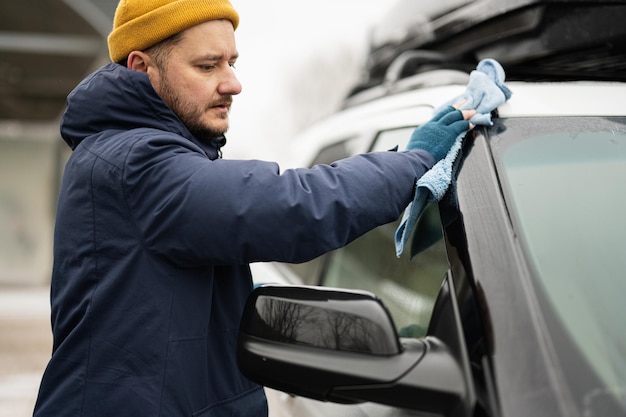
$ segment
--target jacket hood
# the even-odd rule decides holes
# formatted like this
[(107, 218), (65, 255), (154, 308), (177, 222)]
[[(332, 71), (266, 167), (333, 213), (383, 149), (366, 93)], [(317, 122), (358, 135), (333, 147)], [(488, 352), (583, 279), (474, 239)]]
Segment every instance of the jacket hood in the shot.
[[(131, 70), (119, 64), (109, 63), (88, 76), (68, 95), (67, 106), (61, 121), (61, 135), (71, 148), (75, 149), (81, 141), (90, 136), (105, 131), (124, 131), (136, 128), (154, 128), (178, 134), (200, 144), (175, 114), (162, 100), (153, 88), (146, 73)], [(226, 140), (222, 137), (216, 140), (217, 147), (222, 146)]]

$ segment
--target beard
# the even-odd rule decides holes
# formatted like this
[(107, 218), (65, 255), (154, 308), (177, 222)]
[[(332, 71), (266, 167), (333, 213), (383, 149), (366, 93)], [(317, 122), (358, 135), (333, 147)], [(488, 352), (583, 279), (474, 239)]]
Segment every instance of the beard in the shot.
[[(194, 137), (203, 142), (207, 143), (211, 142), (215, 139), (221, 137), (226, 133), (226, 129), (215, 129), (202, 121), (203, 109), (191, 102), (185, 100), (171, 88), (167, 78), (164, 76), (162, 80), (161, 86), (159, 94), (162, 99), (178, 117), (183, 123)], [(228, 102), (232, 101), (232, 96), (223, 96), (221, 101)], [(223, 119), (229, 116), (224, 114)]]

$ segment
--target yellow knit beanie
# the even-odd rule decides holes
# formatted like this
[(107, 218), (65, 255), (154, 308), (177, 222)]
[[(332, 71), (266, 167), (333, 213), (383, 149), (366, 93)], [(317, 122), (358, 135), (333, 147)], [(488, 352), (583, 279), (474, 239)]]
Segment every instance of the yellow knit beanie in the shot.
[(116, 10), (112, 31), (108, 38), (109, 55), (113, 62), (119, 62), (127, 58), (128, 54), (135, 50), (143, 50), (160, 42), (177, 33), (203, 22), (211, 20), (224, 19), (230, 20), (236, 30), (239, 22), (238, 14), (228, 0), (120, 0)]

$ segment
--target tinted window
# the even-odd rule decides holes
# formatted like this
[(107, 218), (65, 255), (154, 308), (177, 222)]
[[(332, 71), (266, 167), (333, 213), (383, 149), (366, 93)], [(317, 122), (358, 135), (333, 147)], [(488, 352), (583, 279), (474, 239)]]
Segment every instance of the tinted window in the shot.
[[(425, 334), (430, 318), (435, 298), (448, 265), (442, 234), (438, 208), (435, 204), (430, 204), (420, 220), (413, 239), (421, 249), (413, 258), (406, 252), (400, 259), (395, 256), (394, 237), (399, 221), (382, 226), (370, 232), (343, 248), (331, 253), (327, 259), (321, 284), (328, 286), (363, 289), (374, 293), (381, 298), (389, 309), (401, 336), (418, 337)], [(378, 134), (371, 148), (372, 151), (386, 151), (394, 148), (403, 149), (415, 127), (405, 127), (383, 131)]]
[(338, 160), (351, 156), (353, 153), (351, 150), (352, 139), (346, 139), (332, 144), (321, 149), (314, 159), (310, 164), (310, 166), (318, 164), (330, 164)]
[(624, 218), (626, 211), (626, 119), (586, 118), (553, 118), (553, 120), (539, 119), (506, 120), (506, 128), (493, 141), (509, 208), (546, 306), (545, 310), (560, 357), (564, 360), (581, 359), (563, 366), (569, 372), (579, 372), (589, 367), (589, 376), (571, 375), (572, 382), (588, 405), (595, 401), (605, 404), (612, 399), (619, 400), (626, 382), (626, 364), (623, 359), (626, 351), (626, 334), (623, 319), (626, 315), (626, 304), (622, 301), (626, 290), (626, 246)]
[(449, 269), (442, 234), (437, 204), (430, 204), (423, 214), (417, 227), (413, 239), (421, 243), (422, 251), (411, 258), (407, 251), (398, 259), (395, 254), (394, 235), (399, 222), (391, 223), (377, 228), (357, 239), (347, 246), (331, 253), (322, 284), (327, 286), (362, 289), (372, 292), (381, 298), (390, 311), (400, 335), (406, 337), (420, 337), (425, 335), (431, 315), (435, 298), (439, 291), (444, 274)]
[(387, 151), (396, 148), (399, 150), (404, 150), (415, 127), (403, 127), (382, 132), (378, 135), (375, 142), (372, 147), (371, 151)]

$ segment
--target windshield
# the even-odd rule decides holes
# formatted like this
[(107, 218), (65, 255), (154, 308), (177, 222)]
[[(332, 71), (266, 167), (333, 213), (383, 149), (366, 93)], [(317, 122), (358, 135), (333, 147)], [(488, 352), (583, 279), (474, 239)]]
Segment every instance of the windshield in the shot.
[[(546, 308), (547, 323), (559, 358), (585, 410), (597, 411), (624, 407), (626, 403), (626, 302), (626, 222), (626, 118), (543, 118), (545, 119), (506, 119), (506, 126), (492, 141), (502, 183), (515, 229), (521, 240)], [(581, 378), (584, 368), (594, 376)]]

